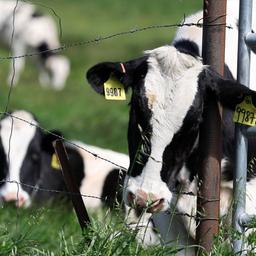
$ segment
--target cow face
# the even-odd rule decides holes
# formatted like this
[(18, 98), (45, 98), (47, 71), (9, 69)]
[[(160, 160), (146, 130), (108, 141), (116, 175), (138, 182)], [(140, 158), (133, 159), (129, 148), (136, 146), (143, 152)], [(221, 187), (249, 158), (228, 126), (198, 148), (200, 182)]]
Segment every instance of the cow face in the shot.
[(148, 212), (153, 212), (167, 209), (172, 201), (172, 190), (180, 183), (186, 184), (191, 181), (193, 174), (189, 167), (196, 157), (191, 158), (196, 152), (199, 133), (199, 127), (202, 117), (204, 102), (208, 94), (217, 98), (223, 105), (233, 109), (237, 103), (241, 101), (244, 95), (252, 93), (248, 88), (231, 81), (225, 81), (216, 74), (203, 65), (201, 60), (198, 56), (198, 48), (194, 43), (187, 41), (182, 41), (173, 46), (165, 46), (146, 52), (144, 58), (122, 63), (114, 63), (108, 62), (96, 65), (89, 70), (87, 74), (88, 81), (97, 92), (103, 94), (103, 84), (113, 73), (119, 81), (124, 84), (125, 88), (131, 87), (132, 91), (128, 137), (130, 161), (130, 165), (124, 188), (124, 200), (129, 205), (134, 203), (138, 207), (148, 207)]
[[(34, 187), (39, 185), (38, 182), (40, 180), (45, 167), (47, 165), (48, 169), (51, 168), (50, 163), (51, 156), (54, 150), (51, 144), (56, 137), (52, 135), (45, 135), (40, 129), (35, 126), (38, 124), (34, 117), (29, 113), (25, 111), (17, 111), (12, 113), (15, 118), (7, 116), (0, 121), (0, 157), (3, 161), (0, 167), (0, 173), (1, 179), (9, 181), (2, 184), (0, 188), (0, 197), (5, 201), (16, 201), (17, 206), (29, 206), (31, 202), (31, 195), (34, 191)], [(25, 120), (34, 125), (30, 125), (21, 120)]]

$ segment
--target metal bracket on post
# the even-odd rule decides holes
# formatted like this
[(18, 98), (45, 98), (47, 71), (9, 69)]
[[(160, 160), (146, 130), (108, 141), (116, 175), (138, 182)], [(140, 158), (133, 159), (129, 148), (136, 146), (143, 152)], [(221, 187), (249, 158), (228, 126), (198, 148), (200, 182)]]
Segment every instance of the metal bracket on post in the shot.
[(254, 32), (250, 33), (245, 37), (245, 42), (250, 49), (256, 54), (256, 33), (252, 33)]

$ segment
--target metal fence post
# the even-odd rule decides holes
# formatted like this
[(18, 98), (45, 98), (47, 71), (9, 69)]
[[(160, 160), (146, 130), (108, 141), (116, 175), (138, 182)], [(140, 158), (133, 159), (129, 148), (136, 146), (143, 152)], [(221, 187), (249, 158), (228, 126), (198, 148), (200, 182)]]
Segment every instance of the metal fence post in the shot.
[[(233, 216), (233, 228), (237, 231), (242, 234), (244, 230), (241, 220), (245, 214), (246, 189), (247, 169), (247, 161), (248, 141), (245, 132), (246, 128), (240, 125), (236, 124), (235, 130), (236, 144), (236, 154), (234, 182), (234, 193)], [(246, 36), (251, 32), (252, 12), (252, 0), (240, 0), (239, 21), (238, 56), (237, 77), (237, 81), (249, 87), (250, 71), (250, 50), (247, 46), (245, 40)], [(241, 237), (233, 240), (233, 247), (234, 253), (242, 252), (243, 248), (243, 242)]]
[[(220, 169), (221, 147), (221, 116), (219, 108), (214, 95), (211, 95), (207, 100), (207, 106), (204, 112), (204, 122), (200, 129), (199, 147), (200, 147), (201, 164), (199, 172), (199, 189), (197, 201), (197, 215), (199, 220), (199, 224), (196, 233), (197, 243), (206, 250), (205, 251), (210, 252), (211, 250), (214, 236), (218, 233), (219, 227), (219, 207), (220, 185)], [(204, 15), (203, 20), (204, 24), (203, 31), (203, 59), (205, 64), (209, 64), (213, 69), (222, 75), (224, 74), (225, 39), (225, 25), (222, 26), (218, 25), (214, 26), (214, 24), (225, 24), (226, 18), (226, 0), (221, 1), (211, 0), (204, 0)], [(207, 24), (211, 24), (211, 26), (207, 26)]]

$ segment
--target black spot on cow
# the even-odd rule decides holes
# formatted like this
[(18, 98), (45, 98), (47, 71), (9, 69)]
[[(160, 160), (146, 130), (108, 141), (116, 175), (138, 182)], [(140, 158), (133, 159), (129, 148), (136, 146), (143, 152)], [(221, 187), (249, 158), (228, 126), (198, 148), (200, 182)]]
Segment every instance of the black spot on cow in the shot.
[[(0, 137), (0, 187), (4, 184), (3, 180), (5, 179), (7, 174), (7, 170), (8, 166), (7, 165), (7, 161), (6, 156), (5, 156), (3, 147), (2, 142)], [(1, 126), (0, 128), (1, 130)]]
[(182, 39), (182, 40), (177, 41), (173, 44), (176, 49), (180, 52), (183, 53), (188, 54), (194, 57), (198, 57), (200, 56), (199, 52), (199, 48), (197, 44), (194, 42), (186, 39)]
[(121, 202), (122, 199), (121, 184), (123, 184), (124, 179), (124, 175), (120, 169), (113, 169), (107, 176), (104, 182), (104, 183), (101, 196), (103, 202), (107, 207), (111, 207), (112, 208), (115, 204), (117, 202)]
[(37, 10), (36, 10), (32, 13), (31, 17), (34, 18), (38, 18), (43, 17), (43, 13)]
[(41, 44), (36, 47), (36, 50), (39, 52), (41, 60), (44, 61), (51, 56), (55, 55), (56, 54), (52, 51), (51, 50), (49, 47), (49, 46), (46, 42), (42, 42)]

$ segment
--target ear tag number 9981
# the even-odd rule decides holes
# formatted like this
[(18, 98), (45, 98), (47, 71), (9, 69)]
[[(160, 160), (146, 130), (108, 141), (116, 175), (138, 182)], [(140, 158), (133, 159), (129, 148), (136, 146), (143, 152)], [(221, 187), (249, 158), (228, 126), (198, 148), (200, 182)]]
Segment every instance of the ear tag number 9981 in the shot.
[(250, 126), (255, 126), (256, 124), (256, 107), (253, 105), (251, 96), (246, 96), (242, 102), (236, 106), (236, 108), (233, 116), (233, 120), (234, 122)]
[(109, 79), (104, 83), (104, 87), (105, 97), (107, 100), (126, 100), (126, 97), (124, 88), (123, 84), (122, 84), (111, 74)]

